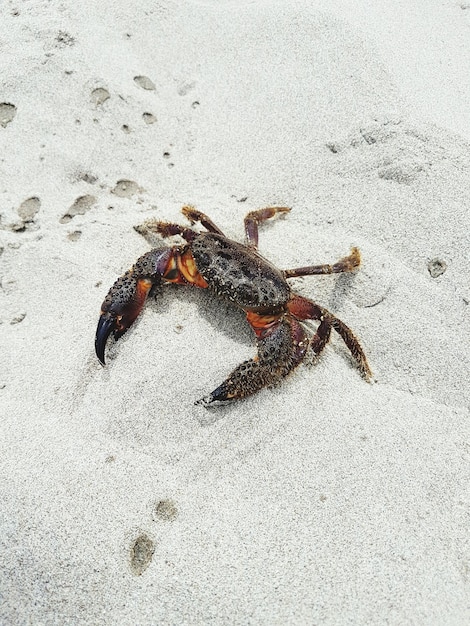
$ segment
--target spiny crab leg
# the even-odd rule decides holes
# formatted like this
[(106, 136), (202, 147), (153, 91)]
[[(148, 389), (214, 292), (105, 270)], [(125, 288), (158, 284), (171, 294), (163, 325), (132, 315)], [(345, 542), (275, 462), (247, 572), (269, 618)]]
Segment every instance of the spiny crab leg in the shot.
[(320, 321), (320, 324), (315, 334), (311, 340), (311, 348), (316, 356), (318, 357), (329, 341), (331, 330), (335, 330), (340, 336), (348, 348), (361, 374), (365, 380), (370, 381), (372, 374), (365, 354), (359, 342), (350, 328), (343, 322), (326, 309), (318, 305), (314, 302), (298, 294), (292, 294), (287, 306), (290, 313), (294, 318), (301, 321), (314, 320)]
[(308, 266), (299, 268), (284, 270), (284, 276), (287, 278), (291, 278), (300, 276), (332, 274), (335, 273), (352, 272), (360, 266), (361, 260), (360, 252), (357, 247), (353, 247), (349, 255), (344, 257), (334, 264), (325, 264), (313, 266)]

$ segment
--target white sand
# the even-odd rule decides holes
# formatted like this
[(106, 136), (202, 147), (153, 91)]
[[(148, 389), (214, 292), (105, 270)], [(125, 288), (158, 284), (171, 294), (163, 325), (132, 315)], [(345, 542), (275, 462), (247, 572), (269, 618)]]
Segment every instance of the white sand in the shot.
[[(0, 106), (0, 210), (1, 214), (0, 369), (1, 435), (0, 621), (2, 625), (309, 624), (468, 624), (470, 620), (469, 472), (470, 258), (470, 3), (448, 0), (214, 1), (69, 1), (2, 2), (0, 100), (17, 108)], [(111, 283), (149, 247), (131, 228), (149, 216), (180, 222), (179, 207), (188, 201), (208, 213), (231, 237), (242, 239), (244, 213), (271, 204), (292, 206), (292, 214), (261, 228), (260, 251), (281, 267), (333, 261), (357, 244), (363, 252), (363, 268), (353, 277), (304, 278), (293, 281), (294, 289), (330, 308), (356, 331), (369, 357), (377, 383), (368, 386), (358, 375), (337, 336), (315, 367), (302, 366), (279, 386), (237, 404), (209, 411), (192, 404), (217, 386), (237, 363), (253, 354), (253, 339), (241, 313), (199, 290), (167, 289), (119, 343), (111, 343), (105, 370), (95, 360), (93, 342), (100, 305)], [(446, 272), (433, 279), (427, 265), (434, 258), (446, 263)], [(131, 180), (124, 198), (112, 192), (119, 180)]]

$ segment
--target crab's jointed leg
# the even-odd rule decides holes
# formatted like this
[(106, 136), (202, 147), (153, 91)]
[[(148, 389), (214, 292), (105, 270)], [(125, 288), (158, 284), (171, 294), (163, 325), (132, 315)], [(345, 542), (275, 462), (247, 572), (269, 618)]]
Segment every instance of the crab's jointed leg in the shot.
[(256, 249), (258, 246), (258, 224), (277, 215), (275, 214), (289, 212), (291, 209), (287, 207), (269, 207), (253, 211), (247, 214), (244, 220), (245, 231), (247, 244), (249, 246)]
[(135, 227), (135, 230), (145, 237), (149, 232), (160, 235), (161, 237), (166, 238), (176, 235), (179, 235), (188, 242), (191, 242), (197, 235), (197, 233), (191, 229), (174, 223), (163, 222), (155, 219), (148, 219), (141, 225)]
[(326, 264), (311, 266), (307, 266), (299, 268), (284, 270), (284, 276), (287, 278), (310, 275), (317, 275), (348, 272), (352, 272), (359, 267), (361, 260), (360, 252), (357, 247), (353, 247), (349, 255), (332, 264)]
[(209, 395), (195, 403), (208, 407), (211, 403), (234, 400), (246, 397), (253, 394), (264, 387), (273, 385), (289, 374), (304, 359), (309, 342), (306, 334), (300, 323), (289, 315), (266, 316), (248, 313), (247, 317), (257, 336), (257, 356), (244, 362), (234, 369), (227, 379)]
[(211, 219), (205, 214), (199, 211), (190, 205), (185, 205), (181, 210), (184, 216), (189, 220), (191, 224), (198, 222), (205, 228), (210, 232), (216, 233), (220, 235), (224, 236), (224, 234), (219, 227), (217, 227)]
[(349, 327), (327, 310), (308, 299), (296, 294), (293, 294), (287, 304), (289, 312), (298, 320), (319, 320), (320, 324), (315, 334), (310, 341), (310, 347), (317, 357), (329, 341), (332, 328), (339, 334), (350, 351), (352, 356), (358, 367), (362, 376), (369, 381), (372, 375), (366, 356), (353, 332)]

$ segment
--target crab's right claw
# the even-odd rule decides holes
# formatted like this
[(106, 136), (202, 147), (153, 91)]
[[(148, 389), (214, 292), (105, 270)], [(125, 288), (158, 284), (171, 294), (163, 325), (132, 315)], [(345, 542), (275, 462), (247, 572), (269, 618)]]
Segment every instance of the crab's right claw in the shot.
[(227, 379), (211, 393), (195, 403), (206, 408), (249, 396), (266, 386), (271, 386), (277, 383), (299, 365), (305, 356), (308, 346), (308, 342), (305, 331), (297, 320), (289, 316), (285, 316), (266, 328), (259, 327), (257, 343), (258, 353), (255, 358), (244, 362), (234, 369)]
[(142, 309), (153, 283), (150, 279), (142, 278), (136, 279), (133, 275), (133, 271), (129, 270), (126, 274), (118, 279), (110, 289), (103, 303), (95, 337), (95, 352), (101, 364), (105, 366), (105, 349), (108, 338), (112, 334), (117, 341), (133, 323)]

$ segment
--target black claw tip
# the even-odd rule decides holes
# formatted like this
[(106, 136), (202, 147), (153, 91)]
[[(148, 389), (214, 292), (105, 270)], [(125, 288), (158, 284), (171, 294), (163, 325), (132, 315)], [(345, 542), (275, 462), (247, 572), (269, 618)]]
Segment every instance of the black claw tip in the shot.
[(228, 397), (226, 387), (224, 383), (208, 395), (196, 401), (194, 405), (199, 405), (207, 408), (210, 406), (218, 406), (223, 405), (233, 400), (233, 397)]
[(213, 400), (212, 398), (212, 394), (209, 395), (204, 397), (194, 402), (196, 403), (193, 404), (197, 405), (202, 406), (206, 408), (211, 404)]
[(100, 362), (104, 367), (105, 364), (105, 357), (104, 355), (107, 341), (110, 335), (116, 327), (114, 319), (106, 316), (102, 315), (99, 320), (96, 332), (95, 341), (95, 351), (98, 358)]

